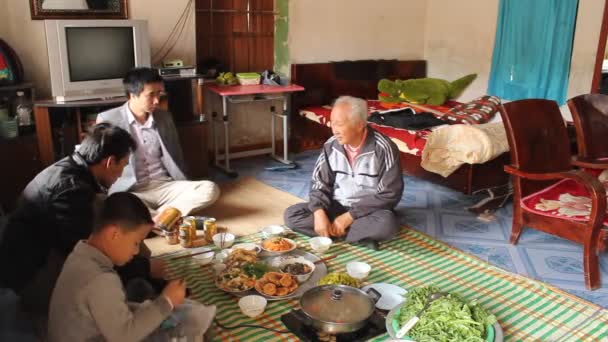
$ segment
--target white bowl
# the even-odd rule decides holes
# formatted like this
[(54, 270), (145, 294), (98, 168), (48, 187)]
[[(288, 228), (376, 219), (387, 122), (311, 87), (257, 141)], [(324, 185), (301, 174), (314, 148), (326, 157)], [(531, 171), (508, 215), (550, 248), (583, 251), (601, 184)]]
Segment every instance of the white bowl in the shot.
[(300, 263), (304, 264), (310, 267), (311, 271), (305, 274), (301, 274), (297, 275), (295, 274), (291, 274), (297, 279), (298, 283), (302, 283), (306, 281), (310, 278), (313, 273), (315, 269), (315, 264), (312, 262), (302, 257), (298, 257), (294, 258), (285, 258), (279, 265), (279, 270), (284, 273), (289, 273), (283, 271), (283, 267), (289, 264)]
[(327, 237), (321, 237), (317, 236), (319, 237), (314, 237), (309, 240), (310, 247), (316, 252), (319, 253), (323, 253), (327, 251), (330, 247), (332, 243), (331, 239)]
[(216, 253), (211, 250), (210, 250), (206, 252), (205, 253), (193, 256), (192, 258), (197, 264), (202, 265), (206, 265), (210, 263), (213, 259), (215, 254)]
[(258, 316), (263, 313), (267, 304), (267, 300), (263, 297), (258, 295), (249, 295), (241, 298), (238, 302), (239, 308), (241, 309), (242, 313), (251, 318), (254, 318)]
[(348, 274), (349, 275), (354, 278), (360, 280), (365, 279), (369, 274), (371, 270), (371, 266), (368, 264), (363, 262), (353, 261), (346, 264), (346, 270)]
[(285, 231), (284, 227), (280, 225), (269, 225), (271, 226), (264, 227), (262, 230), (262, 235), (264, 239), (267, 239), (273, 237), (282, 235)]
[(231, 247), (235, 240), (235, 235), (230, 233), (220, 233), (213, 235), (212, 239), (214, 243), (219, 249), (223, 249)]

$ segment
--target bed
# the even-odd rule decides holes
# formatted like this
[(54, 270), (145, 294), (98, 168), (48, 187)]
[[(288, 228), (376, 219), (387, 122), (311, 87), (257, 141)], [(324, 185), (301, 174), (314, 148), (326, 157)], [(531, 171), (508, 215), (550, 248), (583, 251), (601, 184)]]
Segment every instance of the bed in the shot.
[[(378, 92), (376, 86), (380, 78), (405, 79), (426, 77), (426, 61), (422, 60), (365, 60), (361, 61), (350, 61), (304, 64), (291, 64), (291, 81), (305, 87), (306, 91), (294, 95), (292, 105), (292, 129), (293, 145), (297, 151), (320, 148), (325, 140), (331, 135), (331, 131), (321, 113), (321, 109), (330, 110), (327, 106), (332, 100), (341, 95), (350, 95), (367, 99), (376, 99)], [(491, 160), (480, 164), (464, 164), (446, 177), (426, 170), (421, 166), (421, 157), (428, 131), (419, 131), (412, 133), (406, 138), (386, 130), (379, 129), (394, 141), (398, 138), (408, 146), (400, 145), (402, 169), (405, 174), (430, 181), (450, 188), (468, 195), (485, 190), (505, 188), (509, 182), (509, 178), (502, 167), (509, 162), (509, 153), (503, 153)], [(457, 102), (448, 102), (440, 107), (424, 108), (427, 110), (446, 111)], [(382, 103), (368, 102), (373, 107)]]

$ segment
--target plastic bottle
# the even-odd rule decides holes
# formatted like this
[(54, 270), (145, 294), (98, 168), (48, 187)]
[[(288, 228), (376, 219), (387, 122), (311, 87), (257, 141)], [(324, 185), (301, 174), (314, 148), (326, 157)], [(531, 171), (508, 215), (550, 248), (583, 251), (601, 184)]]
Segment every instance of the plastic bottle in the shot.
[(30, 102), (26, 98), (23, 91), (17, 91), (17, 97), (15, 101), (15, 115), (19, 126), (29, 126), (33, 124), (32, 115), (32, 107)]

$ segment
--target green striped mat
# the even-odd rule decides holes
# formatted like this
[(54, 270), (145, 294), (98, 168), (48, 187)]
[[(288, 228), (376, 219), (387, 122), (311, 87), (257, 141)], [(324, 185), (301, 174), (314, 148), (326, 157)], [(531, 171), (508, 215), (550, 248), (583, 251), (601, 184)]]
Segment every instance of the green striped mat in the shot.
[[(337, 258), (328, 262), (328, 271), (344, 271), (346, 262), (353, 260), (365, 261), (373, 267), (366, 283), (386, 282), (409, 288), (434, 283), (446, 291), (457, 292), (469, 299), (478, 298), (481, 304), (496, 316), (504, 331), (506, 341), (608, 341), (608, 311), (549, 285), (507, 272), (413, 230), (404, 227), (398, 237), (383, 244), (380, 252), (344, 243), (335, 243), (327, 254), (336, 254)], [(264, 314), (252, 320), (241, 313), (237, 304), (238, 299), (216, 288), (213, 283), (212, 269), (208, 266), (196, 266), (188, 258), (170, 262), (175, 276), (185, 276), (192, 290), (193, 298), (203, 303), (218, 305), (217, 317), (223, 325), (256, 324), (281, 330), (285, 329), (279, 317), (298, 305), (297, 300), (270, 302)], [(216, 338), (222, 341), (297, 341), (296, 335), (280, 334), (259, 329), (241, 328), (227, 331), (214, 327)], [(298, 234), (295, 238), (300, 248), (310, 251), (306, 237)], [(255, 241), (258, 235), (240, 238), (241, 241)], [(374, 340), (386, 340), (386, 335)]]

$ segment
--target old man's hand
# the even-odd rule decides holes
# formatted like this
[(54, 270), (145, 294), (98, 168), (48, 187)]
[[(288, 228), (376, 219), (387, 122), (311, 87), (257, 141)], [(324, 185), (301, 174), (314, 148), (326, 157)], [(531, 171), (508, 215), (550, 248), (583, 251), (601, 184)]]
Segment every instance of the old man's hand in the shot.
[(345, 213), (337, 217), (332, 224), (330, 232), (330, 235), (337, 237), (340, 237), (346, 235), (346, 231), (354, 221), (354, 220), (349, 212), (345, 212)]

